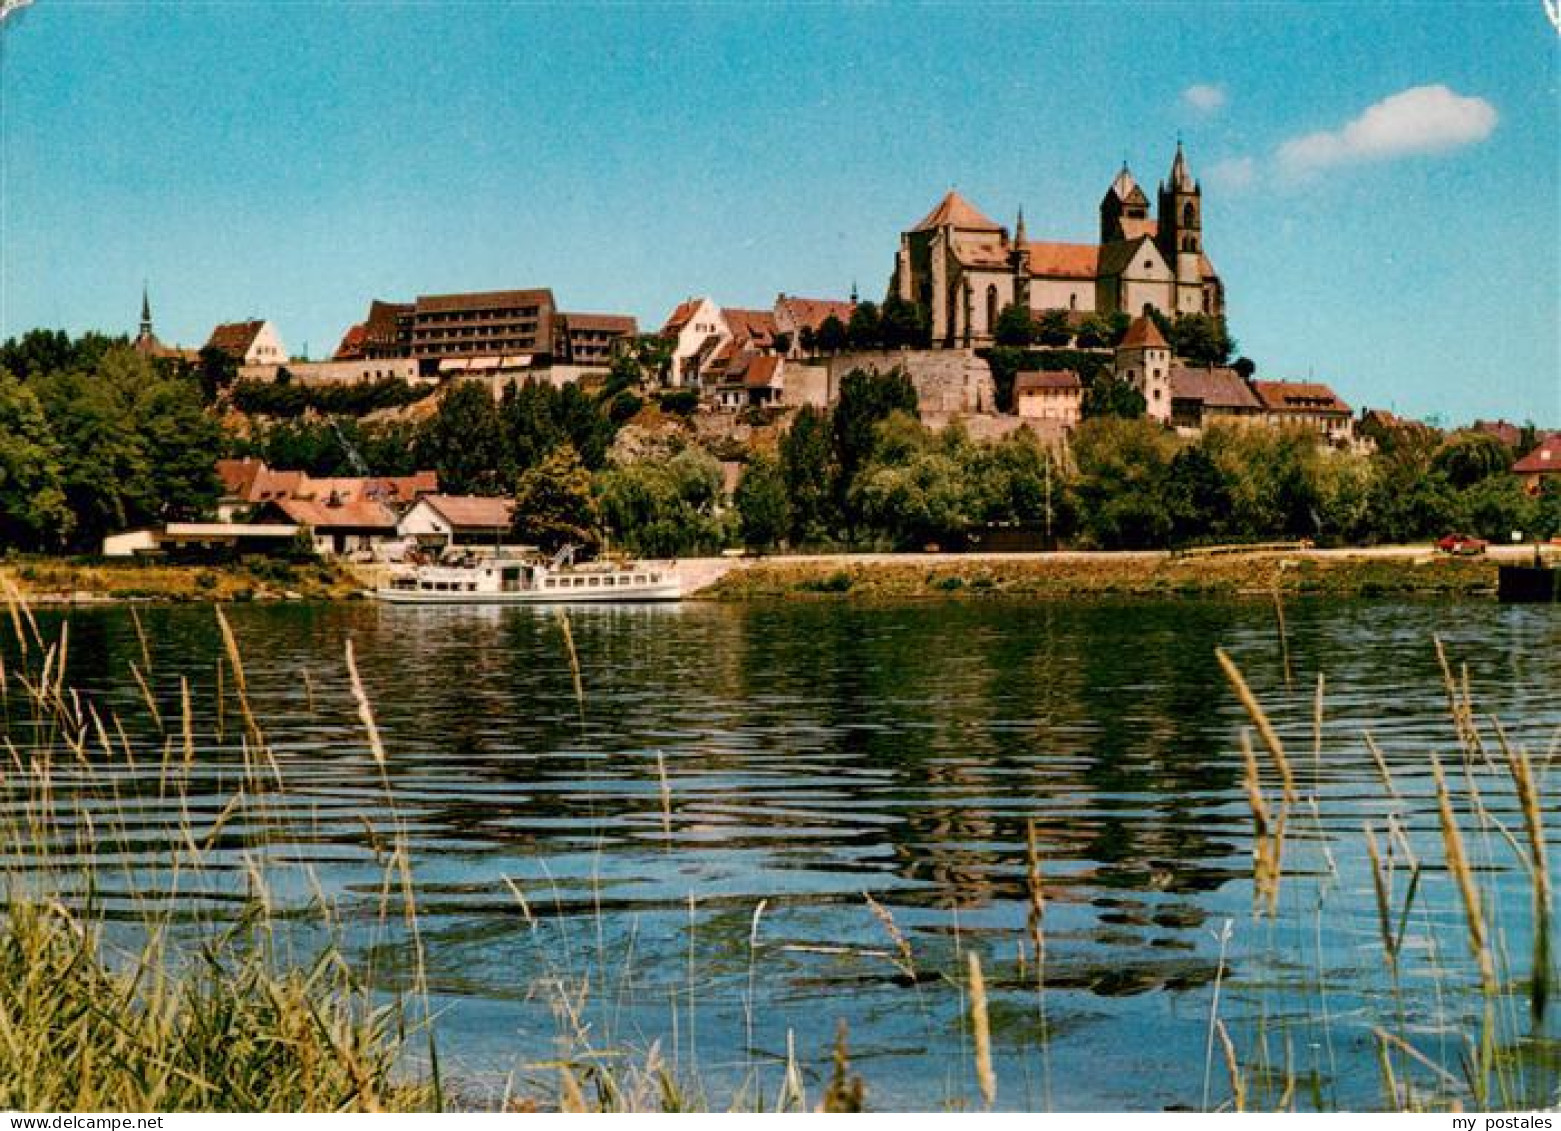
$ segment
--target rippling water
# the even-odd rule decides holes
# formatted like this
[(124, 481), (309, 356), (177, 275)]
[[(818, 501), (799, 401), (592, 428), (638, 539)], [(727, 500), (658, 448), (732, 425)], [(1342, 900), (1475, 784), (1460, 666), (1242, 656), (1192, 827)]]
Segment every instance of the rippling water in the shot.
[[(347, 943), (388, 982), (405, 975), (406, 940), (379, 922), (387, 845), (409, 844), (446, 1069), (478, 1103), (513, 1078), (523, 1087), (557, 1049), (559, 991), (589, 985), (581, 1018), (591, 1044), (697, 1068), (716, 1103), (747, 1079), (773, 1098), (790, 1040), (815, 1092), (841, 1018), (871, 1103), (902, 1108), (975, 1102), (963, 991), (964, 949), (979, 951), (992, 991), (1000, 1107), (1155, 1108), (1203, 1103), (1209, 1016), (1223, 948), (1220, 1013), (1255, 1080), (1295, 1079), (1300, 1106), (1380, 1103), (1372, 1024), (1408, 1031), (1440, 1062), (1454, 1064), (1473, 1009), (1461, 907), (1440, 868), (1428, 869), (1405, 929), (1404, 991), (1389, 993), (1361, 827), (1394, 816), (1427, 863), (1442, 861), (1427, 755), (1462, 765), (1432, 638), (1439, 636), (1481, 710), (1548, 766), (1561, 724), (1561, 619), (1552, 608), (1485, 604), (1301, 603), (1286, 610), (1293, 683), (1287, 688), (1272, 608), (1260, 602), (581, 607), (569, 613), (585, 696), (580, 706), (558, 622), (541, 610), (286, 605), (231, 608), (253, 705), (277, 764), (217, 831), (211, 871), (176, 878), (165, 865), (182, 811), (159, 785), (162, 744), (129, 668), (143, 660), (135, 623), (124, 609), (70, 613), (70, 685), (120, 715), (136, 764), (100, 756), (90, 781), (59, 771), (54, 834), (68, 843), (84, 806), (123, 816), (117, 836), (96, 838), (101, 887), (110, 908), (171, 897), (180, 910), (227, 908), (261, 860), (276, 903), (296, 908), (323, 894), (345, 926)], [(196, 705), (188, 825), (204, 836), (245, 781), (231, 672), (216, 710), (220, 638), (210, 609), (172, 606), (141, 611), (159, 713), (177, 736), (182, 676)], [(1240, 663), (1286, 739), (1304, 801), (1291, 812), (1278, 917), (1253, 918), (1251, 816), (1242, 788), (1241, 710), (1213, 660), (1220, 645)], [(1528, 879), (1495, 823), (1522, 834), (1506, 775), (1475, 767), (1487, 816), (1466, 812), (1476, 864), (1514, 977), (1526, 975), (1532, 924)], [(1047, 891), (1044, 1024), (1026, 935), (1025, 822), (1035, 820)], [(364, 737), (341, 657), (350, 637), (386, 745), (393, 810)], [(862, 894), (885, 906), (910, 946), (916, 977), (908, 977), (896, 944)], [(1555, 1088), (1555, 1060), (1538, 1059), (1520, 1080), (1540, 1100)], [(6, 731), (20, 748), (33, 738), (12, 689)], [(1383, 750), (1399, 796), (1389, 793), (1361, 735), (1368, 729)], [(1314, 749), (1313, 700), (1319, 675), (1326, 681), (1320, 749)], [(1215, 1054), (1211, 1102), (1229, 1096), (1223, 1061)], [(1516, 1033), (1528, 1028), (1518, 997), (1503, 1005)]]

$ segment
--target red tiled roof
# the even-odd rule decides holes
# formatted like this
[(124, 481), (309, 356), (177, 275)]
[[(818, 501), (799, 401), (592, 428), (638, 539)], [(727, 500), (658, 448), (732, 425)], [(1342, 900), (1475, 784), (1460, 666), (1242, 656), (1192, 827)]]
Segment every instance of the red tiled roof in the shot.
[(406, 303), (393, 303), (372, 299), (368, 316), (363, 324), (367, 341), (379, 343), (392, 343), (396, 340), (398, 316), (410, 315), (414, 310), (414, 304)]
[(805, 326), (815, 330), (832, 315), (844, 324), (848, 324), (855, 309), (855, 304), (847, 301), (801, 298), (782, 294), (777, 297), (776, 309), (777, 315), (783, 310), (799, 330)]
[(632, 336), (638, 332), (637, 323), (635, 317), (624, 315), (581, 313), (566, 313), (561, 316), (565, 319), (569, 330), (588, 330), (605, 331), (609, 333)]
[(1512, 472), (1518, 474), (1561, 474), (1561, 433), (1554, 433), (1547, 437), (1533, 450), (1513, 465)]
[(960, 230), (1000, 231), (1002, 227), (982, 214), (956, 192), (950, 191), (929, 214), (913, 227), (911, 231), (923, 231), (945, 226), (951, 226)]
[(1225, 367), (1196, 368), (1186, 367), (1173, 367), (1169, 374), (1173, 400), (1195, 400), (1203, 403), (1204, 407), (1254, 411), (1262, 411), (1264, 406), (1250, 387), (1235, 370)]
[(415, 306), (417, 313), (445, 313), (457, 311), (507, 309), (515, 307), (540, 306), (551, 308), (555, 305), (551, 290), (546, 288), (417, 296)]
[(254, 342), (264, 324), (264, 320), (252, 320), (238, 323), (220, 324), (213, 329), (205, 348), (218, 349), (241, 361)]
[(220, 459), (216, 461), (216, 473), (222, 485), (224, 496), (239, 498), (246, 497), (256, 477), (267, 468), (263, 461), (249, 457), (241, 459)]
[(1082, 278), (1094, 279), (1097, 275), (1100, 255), (1099, 245), (1044, 242), (1027, 242), (1027, 246), (1029, 271), (1031, 276)]
[(699, 306), (704, 300), (700, 298), (691, 298), (679, 304), (663, 325), (662, 334), (675, 334), (691, 320)]
[(433, 508), (457, 530), (507, 530), (512, 524), (516, 504), (512, 499), (496, 497), (435, 495), (426, 495), (421, 501)]
[(344, 335), (333, 356), (333, 360), (352, 360), (361, 359), (364, 355), (364, 349), (367, 338), (367, 326), (363, 323), (358, 323), (348, 328)]
[(1491, 435), (1510, 447), (1515, 448), (1521, 441), (1521, 429), (1516, 425), (1504, 420), (1490, 421), (1476, 420), (1470, 430), (1476, 433)]
[(745, 382), (747, 388), (754, 389), (775, 387), (778, 383), (777, 379), (782, 369), (782, 358), (771, 355), (753, 357), (747, 368)]
[(723, 308), (723, 315), (730, 331), (738, 340), (751, 342), (762, 347), (767, 347), (772, 343), (776, 329), (773, 311), (732, 308)]
[(1351, 414), (1352, 410), (1325, 384), (1315, 382), (1255, 381), (1251, 384), (1265, 408), (1273, 412), (1327, 412)]
[(1133, 320), (1120, 343), (1118, 348), (1140, 348), (1169, 349), (1169, 345), (1153, 319), (1144, 315), (1140, 315)]
[(395, 513), (379, 502), (368, 500), (332, 504), (329, 500), (290, 498), (269, 500), (267, 505), (278, 509), (296, 524), (318, 530), (343, 529), (366, 529), (393, 533), (396, 527), (397, 519)]
[(1078, 374), (1072, 370), (1052, 371), (1024, 371), (1017, 374), (1014, 386), (1015, 396), (1032, 391), (1063, 391), (1082, 390), (1082, 385)]
[(296, 497), (324, 500), (334, 497), (341, 502), (353, 502), (373, 498), (385, 503), (409, 503), (421, 496), (438, 491), (437, 471), (425, 470), (409, 476), (389, 477), (333, 477), (323, 478), (305, 477), (295, 490)]

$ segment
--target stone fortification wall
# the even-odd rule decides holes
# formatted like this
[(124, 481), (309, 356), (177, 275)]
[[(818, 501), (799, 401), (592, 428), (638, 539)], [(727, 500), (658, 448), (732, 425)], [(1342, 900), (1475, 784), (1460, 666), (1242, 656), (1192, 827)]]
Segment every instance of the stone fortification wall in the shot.
[(887, 374), (897, 368), (904, 370), (916, 389), (922, 415), (995, 412), (995, 390), (988, 365), (971, 350), (945, 349), (939, 350), (867, 351), (842, 354), (824, 361), (829, 373), (829, 399), (831, 403), (838, 399), (841, 380), (854, 368)]

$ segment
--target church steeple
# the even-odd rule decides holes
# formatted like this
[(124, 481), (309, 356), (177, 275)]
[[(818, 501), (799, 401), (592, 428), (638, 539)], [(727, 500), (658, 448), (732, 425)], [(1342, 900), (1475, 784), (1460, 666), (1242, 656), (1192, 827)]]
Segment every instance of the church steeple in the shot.
[(1142, 222), (1148, 219), (1149, 200), (1137, 183), (1124, 159), (1122, 167), (1112, 182), (1100, 205), (1101, 231), (1101, 243), (1110, 243), (1132, 238), (1135, 233), (1141, 234)]
[(139, 333), (140, 337), (147, 338), (152, 336), (152, 323), (147, 286), (143, 282), (143, 295)]
[(1015, 248), (1021, 247), (1027, 242), (1023, 210), (1021, 205), (1018, 209), (1014, 240)]
[(1168, 263), (1175, 263), (1178, 254), (1195, 255), (1202, 253), (1201, 232), (1201, 188), (1191, 174), (1179, 138), (1168, 181), (1160, 186), (1158, 205), (1158, 243)]

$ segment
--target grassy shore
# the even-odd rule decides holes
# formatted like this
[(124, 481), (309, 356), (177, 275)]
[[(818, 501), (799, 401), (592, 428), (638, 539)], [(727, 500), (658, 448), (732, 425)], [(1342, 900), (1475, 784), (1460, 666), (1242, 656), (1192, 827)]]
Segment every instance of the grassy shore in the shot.
[[(1303, 551), (1218, 554), (896, 555), (836, 555), (732, 561), (711, 559), (681, 564), (690, 597), (726, 601), (781, 599), (979, 599), (1002, 597), (1045, 599), (1103, 596), (1170, 597), (1221, 597), (1255, 595), (1366, 597), (1402, 595), (1485, 596), (1495, 591), (1497, 563), (1486, 557), (1458, 558), (1408, 550), (1393, 556), (1322, 555)], [(220, 602), (347, 599), (385, 582), (385, 567), (324, 563), (288, 563), (259, 559), (241, 563), (187, 565), (39, 557), (0, 564), (0, 589), (9, 581), (24, 598), (36, 604), (147, 600)]]
[(37, 557), (0, 563), (0, 589), (7, 582), (34, 604), (84, 603), (133, 600), (234, 602), (297, 599), (335, 599), (349, 597), (362, 589), (359, 580), (351, 573), (328, 563), (294, 563), (264, 559), (211, 565), (148, 563), (131, 560), (76, 559)]
[(1034, 556), (996, 559), (960, 558), (898, 562), (880, 559), (860, 564), (844, 559), (770, 560), (729, 572), (697, 595), (718, 600), (843, 597), (865, 599), (1020, 597), (1038, 599), (1099, 596), (1208, 597), (1263, 595), (1364, 597), (1398, 595), (1462, 596), (1494, 593), (1498, 566), (1491, 559), (1420, 555), (1397, 557), (1351, 557), (1274, 553), (1245, 553), (1213, 556), (1123, 555)]

